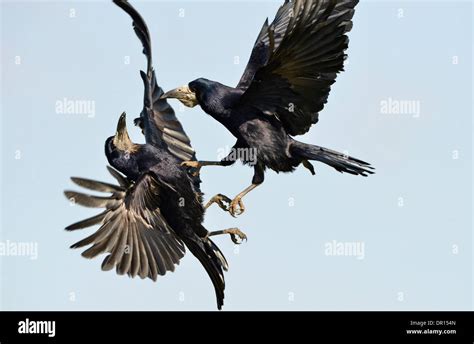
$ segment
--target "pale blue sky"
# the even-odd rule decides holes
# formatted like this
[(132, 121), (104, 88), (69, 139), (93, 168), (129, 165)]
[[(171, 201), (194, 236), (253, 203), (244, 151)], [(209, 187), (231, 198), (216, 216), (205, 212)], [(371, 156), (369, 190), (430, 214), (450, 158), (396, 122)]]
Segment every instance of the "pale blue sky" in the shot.
[[(209, 230), (238, 226), (248, 234), (250, 240), (237, 250), (227, 237), (216, 240), (229, 261), (225, 310), (464, 310), (473, 308), (472, 219), (472, 88), (473, 4), (469, 1), (361, 1), (355, 14), (346, 72), (340, 75), (318, 125), (301, 140), (343, 151), (374, 164), (378, 174), (367, 179), (343, 175), (317, 163), (315, 178), (302, 168), (290, 176), (267, 172), (265, 184), (245, 198), (247, 212), (236, 220), (216, 209), (209, 210), (205, 224)], [(61, 191), (73, 187), (68, 177), (79, 176), (109, 181), (103, 147), (105, 139), (114, 133), (117, 117), (126, 110), (131, 120), (141, 110), (143, 89), (138, 70), (145, 68), (145, 60), (128, 16), (110, 2), (63, 2), (1, 1), (1, 19), (1, 241), (38, 243), (38, 259), (1, 255), (1, 310), (215, 310), (214, 291), (206, 274), (195, 258), (187, 254), (176, 272), (156, 282), (135, 280), (100, 271), (101, 259), (88, 261), (67, 247), (93, 231), (66, 233), (63, 227), (94, 214), (94, 210), (70, 206)], [(133, 2), (150, 27), (158, 81), (167, 90), (202, 76), (236, 86), (265, 17), (274, 15), (281, 1)], [(214, 160), (220, 150), (235, 143), (232, 135), (198, 108), (180, 111), (178, 103), (172, 102), (201, 159)], [(203, 170), (203, 189), (208, 197), (220, 192), (233, 196), (249, 184), (253, 170), (237, 165), (228, 169), (211, 168)], [(364, 260), (351, 256), (327, 256), (326, 244), (335, 241), (364, 243)], [(56, 102), (64, 99), (94, 101), (96, 115), (56, 113)], [(381, 112), (381, 102), (390, 100), (411, 101), (420, 106), (420, 115)], [(135, 141), (143, 140), (138, 130), (131, 129)], [(241, 64), (233, 64), (236, 56), (240, 57)]]

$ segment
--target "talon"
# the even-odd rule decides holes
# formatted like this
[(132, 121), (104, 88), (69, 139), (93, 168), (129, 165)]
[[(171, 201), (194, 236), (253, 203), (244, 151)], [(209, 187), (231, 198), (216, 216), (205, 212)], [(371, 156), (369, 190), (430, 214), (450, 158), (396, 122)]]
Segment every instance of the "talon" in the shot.
[(201, 164), (197, 161), (185, 161), (181, 163), (181, 166), (185, 167), (196, 168), (200, 168), (201, 166)]
[(244, 240), (247, 241), (247, 237), (246, 234), (241, 231), (237, 228), (230, 228), (232, 229), (227, 229), (225, 230), (208, 233), (206, 239), (212, 236), (223, 235), (229, 234), (231, 237), (232, 242), (237, 245), (238, 245), (242, 244)]
[(219, 194), (215, 196), (206, 204), (205, 209), (208, 209), (211, 205), (215, 203), (222, 209), (227, 212), (231, 211), (230, 210), (230, 204), (233, 201), (226, 196), (221, 194)]
[(239, 245), (243, 242), (241, 240), (239, 243), (239, 241), (235, 235), (233, 234), (231, 234), (231, 240), (232, 240), (234, 244)]
[(232, 229), (234, 230), (230, 230), (229, 233), (234, 244), (238, 245), (242, 244), (244, 240), (246, 241), (248, 240), (246, 234), (242, 232), (238, 229)]
[(202, 167), (202, 165), (197, 161), (185, 161), (181, 163), (181, 164), (182, 167), (193, 168), (197, 170), (191, 174), (195, 177), (199, 176), (200, 172), (200, 170)]
[(230, 208), (229, 210), (230, 214), (234, 217), (236, 217), (243, 214), (245, 211), (245, 207), (240, 197), (236, 197), (230, 204)]

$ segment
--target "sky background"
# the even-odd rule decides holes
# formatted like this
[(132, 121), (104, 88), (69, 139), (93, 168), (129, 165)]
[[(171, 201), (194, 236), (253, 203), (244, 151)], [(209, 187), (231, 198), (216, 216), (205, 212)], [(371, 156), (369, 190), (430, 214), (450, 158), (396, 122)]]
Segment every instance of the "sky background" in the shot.
[[(214, 207), (207, 212), (205, 225), (210, 231), (239, 226), (250, 238), (238, 248), (226, 237), (215, 239), (231, 265), (226, 277), (225, 310), (473, 310), (472, 161), (473, 4), (469, 1), (360, 1), (355, 14), (346, 72), (339, 76), (317, 126), (299, 140), (343, 151), (374, 164), (378, 173), (367, 179), (340, 174), (323, 164), (316, 164), (317, 177), (302, 168), (290, 175), (267, 173), (265, 184), (244, 199), (247, 211), (236, 220)], [(69, 233), (63, 230), (69, 224), (96, 214), (96, 210), (73, 206), (63, 197), (63, 189), (76, 189), (68, 177), (77, 176), (112, 182), (105, 168), (104, 141), (114, 133), (119, 114), (127, 110), (129, 122), (141, 111), (143, 93), (139, 70), (145, 68), (145, 60), (128, 16), (109, 1), (77, 2), (1, 1), (1, 96), (0, 243), (36, 243), (38, 257), (0, 255), (0, 310), (215, 310), (215, 298), (211, 282), (197, 260), (188, 253), (175, 272), (159, 279), (157, 283), (131, 279), (100, 271), (102, 259), (86, 260), (68, 247), (95, 230)], [(148, 23), (153, 43), (154, 60), (159, 83), (166, 91), (201, 76), (235, 86), (241, 76), (258, 33), (266, 17), (273, 17), (282, 1), (225, 1), (132, 2)], [(201, 160), (215, 160), (220, 150), (233, 146), (235, 138), (199, 108), (184, 109), (176, 101), (172, 102)], [(203, 169), (203, 190), (208, 198), (219, 192), (233, 197), (250, 183), (253, 170), (238, 164), (233, 167)], [(353, 242), (364, 246), (364, 257), (327, 255), (326, 245), (333, 242)], [(56, 104), (64, 99), (94, 102), (95, 113), (59, 113)], [(419, 113), (385, 112), (382, 105), (390, 99), (419, 105)], [(133, 127), (131, 138), (142, 143), (141, 133)]]

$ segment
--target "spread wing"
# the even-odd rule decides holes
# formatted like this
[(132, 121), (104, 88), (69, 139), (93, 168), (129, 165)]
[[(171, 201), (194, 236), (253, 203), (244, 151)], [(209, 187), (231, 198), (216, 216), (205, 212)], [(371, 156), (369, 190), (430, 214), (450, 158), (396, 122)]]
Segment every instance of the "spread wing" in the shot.
[(139, 276), (143, 279), (148, 277), (156, 281), (158, 275), (165, 275), (167, 271), (174, 271), (176, 265), (185, 254), (185, 246), (170, 227), (162, 216), (160, 210), (163, 189), (172, 187), (159, 180), (153, 174), (145, 174), (133, 185), (116, 170), (108, 167), (109, 171), (118, 180), (119, 186), (106, 183), (79, 178), (72, 178), (74, 183), (87, 189), (100, 192), (111, 193), (110, 197), (102, 197), (69, 191), (65, 192), (66, 197), (77, 204), (87, 207), (96, 208), (106, 208), (103, 212), (95, 216), (66, 227), (67, 231), (74, 231), (101, 224), (99, 229), (95, 233), (71, 246), (71, 248), (80, 248), (93, 245), (81, 254), (87, 258), (93, 258), (104, 253), (108, 253), (102, 264), (102, 268), (105, 272), (115, 268), (119, 275), (127, 274), (131, 277)]
[(256, 43), (248, 66), (238, 87), (245, 90), (239, 106), (242, 111), (246, 109), (256, 109), (265, 114), (277, 117), (290, 135), (300, 135), (306, 133), (312, 125), (318, 123), (319, 113), (327, 102), (331, 85), (334, 84), (338, 73), (343, 71), (345, 55), (349, 40), (346, 34), (352, 27), (352, 19), (358, 0), (296, 0), (285, 2), (272, 25), (265, 24)]
[(266, 65), (271, 55), (279, 46), (283, 38), (292, 14), (293, 4), (286, 0), (283, 6), (281, 6), (276, 15), (274, 20), (270, 26), (267, 18), (254, 45), (248, 64), (240, 81), (236, 88), (247, 90), (246, 89), (250, 86), (257, 71)]
[(144, 107), (139, 121), (147, 142), (160, 147), (165, 147), (175, 156), (183, 161), (194, 160), (195, 154), (189, 138), (186, 134), (173, 109), (165, 99), (159, 99), (164, 92), (158, 85), (156, 79), (156, 75), (152, 65), (151, 41), (148, 28), (144, 20), (131, 4), (124, 0), (114, 0), (113, 2), (131, 16), (134, 29), (143, 46), (143, 52), (146, 56), (147, 60), (147, 72), (141, 72), (141, 76), (144, 82), (145, 91), (144, 100)]

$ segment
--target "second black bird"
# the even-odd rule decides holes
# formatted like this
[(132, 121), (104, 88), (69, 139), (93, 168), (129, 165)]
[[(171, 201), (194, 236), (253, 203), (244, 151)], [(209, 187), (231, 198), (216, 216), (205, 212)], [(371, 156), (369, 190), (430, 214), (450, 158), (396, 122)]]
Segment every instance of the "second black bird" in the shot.
[[(225, 201), (230, 202), (230, 213), (235, 216), (245, 210), (241, 199), (264, 181), (264, 172), (268, 168), (278, 172), (292, 172), (301, 164), (315, 174), (311, 160), (322, 162), (341, 172), (357, 175), (366, 176), (373, 173), (372, 167), (366, 162), (329, 149), (297, 141), (292, 136), (305, 134), (319, 119), (319, 113), (327, 102), (331, 86), (335, 81), (338, 72), (342, 71), (346, 56), (344, 52), (348, 46), (347, 32), (352, 28), (352, 19), (357, 0), (288, 0), (279, 10), (272, 24), (266, 21), (256, 41), (247, 67), (239, 83), (235, 88), (202, 78), (192, 81), (187, 85), (166, 93), (162, 98), (176, 98), (189, 107), (200, 105), (203, 110), (227, 128), (238, 139), (228, 157), (219, 162), (199, 161), (186, 161), (183, 165), (199, 169), (203, 166), (230, 166), (238, 159), (254, 167), (253, 183), (231, 201), (221, 195), (214, 199), (220, 202)], [(236, 152), (248, 152), (239, 156)], [(257, 159), (248, 159), (255, 154)]]
[(205, 208), (202, 204), (202, 198), (198, 178), (193, 177), (179, 165), (185, 160), (196, 159), (188, 138), (174, 112), (165, 99), (159, 99), (164, 91), (157, 85), (155, 73), (152, 67), (150, 39), (147, 27), (142, 18), (127, 1), (113, 1), (132, 17), (135, 30), (143, 45), (148, 62), (147, 72), (141, 72), (145, 87), (144, 107), (139, 120), (146, 140), (146, 144), (135, 144), (130, 140), (126, 127), (126, 115), (122, 114), (118, 122), (116, 134), (105, 141), (105, 151), (108, 161), (114, 167), (109, 169), (120, 185), (116, 185), (80, 178), (71, 178), (77, 185), (94, 191), (110, 193), (107, 198), (70, 191), (65, 192), (66, 196), (78, 204), (89, 207), (106, 209), (100, 214), (65, 228), (70, 231), (78, 230), (99, 224), (100, 228), (95, 233), (73, 245), (72, 248), (80, 248), (91, 245), (82, 255), (87, 258), (93, 258), (101, 254), (108, 254), (102, 264), (102, 270), (110, 270), (115, 268), (118, 274), (127, 274), (132, 277), (150, 278), (155, 281), (158, 275), (164, 275), (169, 271), (173, 271), (185, 253), (185, 246), (198, 259), (207, 272), (214, 286), (218, 309), (223, 306), (225, 284), (223, 271), (228, 267), (224, 256), (219, 249), (209, 238), (215, 235), (230, 234), (234, 243), (239, 243), (237, 237), (245, 240), (245, 235), (237, 229), (209, 232), (203, 225)]

